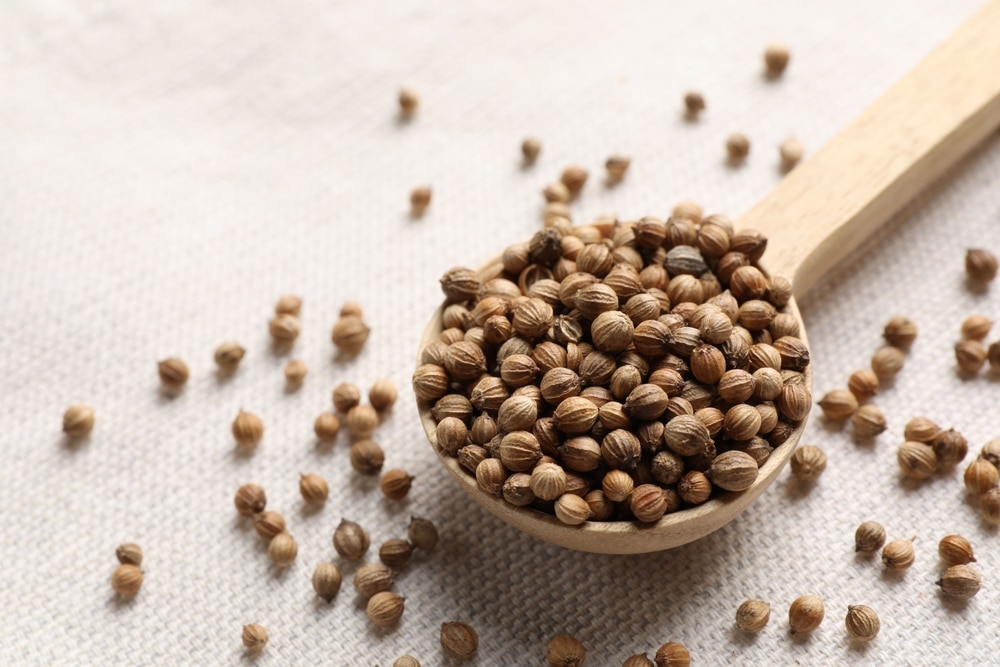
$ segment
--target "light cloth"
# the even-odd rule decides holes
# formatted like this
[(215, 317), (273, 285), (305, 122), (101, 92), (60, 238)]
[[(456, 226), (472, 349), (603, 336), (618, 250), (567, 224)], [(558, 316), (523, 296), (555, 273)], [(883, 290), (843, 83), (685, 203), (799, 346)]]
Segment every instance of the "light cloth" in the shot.
[[(830, 276), (802, 303), (815, 360), (816, 398), (867, 364), (889, 315), (914, 317), (921, 332), (896, 382), (876, 398), (890, 425), (874, 446), (859, 446), (814, 410), (805, 439), (828, 453), (828, 470), (810, 491), (785, 474), (734, 523), (696, 543), (664, 553), (621, 558), (576, 553), (534, 541), (472, 505), (442, 470), (422, 433), (408, 386), (421, 330), (441, 298), (436, 279), (452, 265), (477, 265), (540, 228), (541, 188), (574, 162), (592, 173), (572, 215), (580, 223), (604, 213), (665, 216), (684, 197), (736, 216), (779, 181), (777, 144), (794, 135), (813, 153), (981, 5), (972, 0), (800, 2), (347, 2), (10, 0), (0, 8), (0, 440), (0, 629), (0, 665), (134, 664), (382, 665), (409, 651), (426, 666), (445, 664), (437, 636), (442, 621), (469, 621), (480, 633), (477, 665), (542, 665), (548, 638), (567, 631), (585, 643), (589, 665), (612, 665), (671, 640), (687, 644), (696, 664), (989, 664), (999, 652), (1000, 538), (965, 497), (960, 469), (921, 484), (900, 483), (894, 455), (907, 419), (924, 414), (967, 435), (972, 452), (999, 434), (996, 379), (956, 377), (952, 350), (962, 318), (975, 311), (999, 318), (998, 285), (979, 295), (964, 287), (963, 255), (970, 245), (1000, 250), (1000, 144), (995, 137)], [(374, 630), (351, 584), (355, 566), (345, 563), (343, 589), (330, 605), (317, 601), (309, 581), (315, 564), (335, 557), (330, 537), (341, 516), (360, 521), (372, 534), (371, 563), (384, 539), (404, 536), (410, 514), (434, 519), (443, 535), (436, 551), (417, 554), (395, 582), (407, 605), (398, 628)], [(416, 475), (409, 499), (394, 504), (348, 466), (346, 433), (331, 450), (317, 449), (311, 426), (341, 380), (367, 386), (386, 375), (403, 390), (394, 412), (375, 434), (392, 466)], [(231, 505), (235, 489), (248, 480), (260, 483), (300, 544), (298, 559), (286, 573), (272, 572), (263, 544)], [(985, 587), (967, 606), (939, 598), (937, 541), (958, 532), (974, 543)], [(879, 520), (892, 538), (916, 536), (916, 563), (899, 577), (853, 554), (853, 531), (865, 519)], [(343, 301), (361, 302), (372, 336), (357, 360), (335, 359), (328, 334)], [(291, 356), (271, 353), (266, 324), (277, 297), (288, 292), (303, 296), (302, 333)], [(109, 583), (119, 542), (143, 546), (145, 583), (133, 603), (115, 602)], [(788, 636), (788, 603), (806, 592), (823, 596), (828, 618), (811, 637)], [(261, 414), (267, 433), (254, 457), (236, 457), (228, 425), (241, 407)], [(844, 629), (846, 606), (867, 603), (882, 616), (882, 633), (869, 647), (849, 644)], [(61, 413), (75, 401), (94, 405), (98, 421), (90, 439), (70, 447), (60, 433)], [(189, 361), (192, 379), (175, 400), (160, 394), (155, 361), (173, 354)], [(757, 638), (733, 630), (734, 609), (748, 597), (772, 603), (772, 621)], [(302, 510), (297, 475), (311, 470), (330, 480), (330, 499), (320, 512)], [(212, 349), (230, 338), (249, 348), (240, 370), (228, 381), (215, 377)], [(762, 48), (773, 39), (789, 43), (792, 62), (779, 82), (762, 78)], [(731, 131), (744, 131), (753, 143), (746, 167), (725, 167), (723, 141)], [(262, 622), (272, 637), (264, 653), (251, 662), (240, 643), (241, 625)], [(603, 161), (616, 152), (633, 158), (625, 181), (612, 189), (602, 183)], [(398, 122), (395, 96), (404, 84), (420, 92), (421, 105), (411, 124)], [(697, 124), (682, 121), (681, 98), (688, 88), (703, 91), (709, 107)], [(294, 355), (311, 369), (301, 390), (287, 393), (280, 369)], [(409, 218), (408, 192), (432, 184), (435, 198), (423, 219)], [(536, 166), (522, 170), (518, 145), (526, 135), (540, 136), (544, 146)]]

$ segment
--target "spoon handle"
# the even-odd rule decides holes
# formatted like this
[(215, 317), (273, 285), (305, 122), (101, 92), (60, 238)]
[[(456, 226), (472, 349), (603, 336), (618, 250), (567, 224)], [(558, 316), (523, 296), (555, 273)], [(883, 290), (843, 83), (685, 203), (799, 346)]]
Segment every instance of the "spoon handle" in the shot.
[(854, 250), (904, 206), (986, 138), (1000, 123), (1000, 0), (991, 0), (820, 151), (794, 169), (769, 193), (739, 219), (739, 227), (758, 229), (770, 238), (764, 265), (773, 273), (792, 279), (797, 299), (806, 293), (820, 277)]

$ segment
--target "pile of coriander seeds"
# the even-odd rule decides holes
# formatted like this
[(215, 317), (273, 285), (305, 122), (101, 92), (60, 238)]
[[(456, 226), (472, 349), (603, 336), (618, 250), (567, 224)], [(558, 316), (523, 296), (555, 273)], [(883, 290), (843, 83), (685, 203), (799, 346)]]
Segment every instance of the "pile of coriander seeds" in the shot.
[(665, 514), (700, 504), (721, 493), (747, 490), (774, 448), (784, 443), (809, 410), (812, 401), (804, 374), (810, 359), (795, 316), (784, 310), (792, 294), (788, 280), (767, 276), (758, 266), (768, 240), (753, 229), (735, 232), (730, 218), (717, 214), (703, 218), (693, 209), (664, 221), (655, 218), (575, 227), (555, 221), (526, 242), (507, 247), (499, 262), (479, 272), (453, 267), (440, 280), (446, 299), (439, 338), (424, 345), (412, 385), (421, 407), (434, 418), (436, 447), (441, 455), (455, 457), (463, 469), (476, 478), (479, 488), (514, 505), (554, 514), (565, 524), (614, 520), (658, 521)]

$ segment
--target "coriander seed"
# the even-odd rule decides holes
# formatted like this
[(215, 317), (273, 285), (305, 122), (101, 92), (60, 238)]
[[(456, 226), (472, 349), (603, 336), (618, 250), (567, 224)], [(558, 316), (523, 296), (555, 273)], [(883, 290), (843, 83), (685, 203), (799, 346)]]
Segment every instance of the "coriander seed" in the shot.
[(968, 563), (976, 561), (971, 543), (965, 538), (959, 535), (948, 535), (939, 542), (938, 551), (941, 560), (950, 566), (957, 565), (967, 565)]
[(523, 139), (521, 146), (521, 150), (524, 161), (526, 164), (530, 164), (534, 163), (541, 149), (541, 142), (537, 138), (530, 137)]
[(689, 667), (691, 659), (689, 651), (683, 644), (676, 642), (669, 642), (660, 646), (655, 655), (654, 659), (657, 667)]
[(602, 490), (607, 498), (614, 502), (623, 502), (630, 496), (634, 489), (634, 481), (631, 475), (622, 470), (610, 470), (604, 476), (602, 480)]
[(852, 418), (852, 425), (854, 434), (860, 438), (872, 438), (877, 436), (886, 430), (887, 426), (886, 420), (881, 410), (877, 407), (871, 404), (867, 404), (859, 407), (855, 412)]
[(405, 598), (394, 593), (383, 591), (372, 596), (367, 603), (366, 613), (370, 621), (379, 628), (387, 628), (397, 624), (404, 611)]
[(871, 367), (875, 374), (881, 379), (893, 378), (902, 369), (905, 360), (904, 353), (898, 348), (891, 346), (885, 346), (878, 349), (871, 358)]
[(360, 403), (361, 395), (360, 391), (356, 385), (349, 383), (341, 383), (333, 390), (332, 400), (335, 408), (338, 412), (345, 413)]
[(542, 191), (543, 196), (547, 202), (560, 202), (565, 203), (570, 201), (571, 194), (567, 186), (560, 181), (548, 184)]
[(269, 321), (269, 332), (273, 341), (277, 345), (290, 345), (296, 340), (299, 334), (300, 330), (298, 319), (294, 315), (282, 314), (276, 316)]
[(917, 325), (913, 320), (905, 316), (895, 316), (884, 326), (883, 335), (886, 341), (890, 345), (903, 350), (909, 349), (917, 336)]
[(276, 566), (282, 568), (289, 567), (294, 561), (297, 555), (298, 549), (297, 544), (293, 537), (287, 532), (281, 532), (273, 537), (268, 546), (268, 556), (271, 562)]
[[(531, 470), (530, 488), (537, 498), (547, 501), (554, 501), (565, 493), (567, 480), (565, 470), (556, 463), (540, 463)], [(486, 487), (491, 490), (499, 483), (501, 493), (492, 493), (497, 496), (502, 495), (502, 481), (498, 478), (507, 478), (500, 465), (500, 472), (491, 472), (496, 480)], [(480, 471), (487, 464), (496, 459), (485, 459), (477, 469), (477, 480), (480, 479)], [(483, 482), (479, 480), (482, 489)]]
[(874, 521), (866, 521), (859, 525), (855, 533), (855, 553), (865, 553), (872, 552), (879, 549), (885, 544), (886, 538), (886, 534), (882, 525)]
[(137, 565), (129, 564), (121, 564), (115, 570), (111, 579), (111, 585), (114, 591), (119, 595), (123, 597), (134, 597), (139, 591), (143, 583), (144, 575), (142, 571)]
[(266, 541), (270, 541), (277, 535), (286, 530), (286, 524), (282, 515), (276, 511), (264, 510), (253, 515), (255, 530), (260, 537)]
[(546, 654), (547, 660), (550, 667), (581, 667), (584, 663), (586, 653), (582, 644), (576, 639), (570, 635), (562, 634), (552, 638), (548, 644)]
[(174, 391), (179, 391), (187, 381), (189, 376), (189, 370), (186, 364), (179, 358), (171, 357), (158, 362), (158, 374), (162, 384), (167, 390)]
[(804, 153), (804, 147), (796, 138), (788, 138), (779, 145), (779, 152), (782, 168), (787, 171), (795, 167), (801, 159)]
[(305, 362), (300, 359), (292, 359), (284, 367), (283, 372), (286, 382), (291, 387), (296, 387), (302, 383), (308, 372)]
[(677, 492), (682, 500), (692, 505), (698, 505), (707, 501), (711, 494), (712, 490), (712, 485), (707, 476), (702, 472), (695, 470), (691, 470), (683, 475), (677, 484)]
[(418, 94), (410, 88), (403, 88), (399, 91), (398, 98), (398, 102), (402, 116), (407, 119), (414, 114), (419, 104), (420, 99)]
[(1000, 525), (1000, 487), (995, 486), (983, 494), (980, 500), (980, 504), (981, 514), (985, 521), (993, 525)]
[(932, 447), (920, 442), (907, 441), (900, 446), (897, 452), (897, 461), (903, 475), (909, 478), (917, 480), (926, 480), (937, 471), (938, 465), (937, 458)]
[(783, 73), (787, 66), (790, 59), (790, 54), (789, 49), (785, 45), (778, 43), (774, 43), (767, 46), (764, 53), (764, 59), (767, 75), (771, 78), (777, 78)]
[(254, 449), (259, 443), (263, 436), (264, 430), (264, 425), (261, 419), (255, 414), (241, 409), (232, 424), (231, 429), (233, 437), (239, 446), (248, 449)]
[(882, 554), (882, 561), (884, 566), (889, 569), (899, 570), (908, 569), (913, 563), (915, 558), (915, 554), (912, 542), (915, 537), (908, 540), (904, 539), (898, 539), (890, 542), (883, 547)]
[(987, 360), (989, 364), (992, 372), (1000, 371), (1000, 341), (996, 341), (991, 343), (987, 349)]
[(641, 484), (634, 489), (629, 498), (629, 506), (637, 521), (644, 523), (654, 523), (664, 516), (668, 508), (666, 496), (663, 489), (654, 484)]
[(438, 531), (432, 522), (426, 519), (418, 517), (412, 517), (408, 526), (408, 536), (409, 540), (416, 548), (424, 550), (432, 550), (436, 545), (439, 539)]
[(929, 419), (922, 417), (916, 417), (908, 421), (904, 429), (904, 440), (921, 442), (929, 444), (941, 430), (939, 426)]
[(367, 532), (358, 524), (343, 518), (333, 535), (333, 545), (338, 554), (348, 560), (360, 560), (368, 550), (370, 542)]
[(429, 206), (431, 202), (432, 194), (431, 186), (420, 186), (412, 190), (410, 194), (411, 216), (416, 217), (421, 217)]
[(358, 566), (353, 581), (353, 585), (357, 593), (365, 598), (369, 598), (377, 593), (389, 590), (394, 583), (395, 575), (391, 569), (385, 565), (377, 563), (369, 563)]
[(822, 397), (818, 403), (827, 419), (834, 421), (843, 421), (849, 419), (859, 407), (857, 398), (853, 392), (847, 390), (837, 389), (829, 392)]
[(615, 155), (610, 157), (606, 160), (605, 167), (610, 181), (615, 182), (622, 180), (630, 164), (630, 158)]
[(964, 436), (954, 429), (941, 430), (934, 436), (929, 443), (933, 448), (939, 464), (943, 467), (950, 467), (955, 465), (963, 460), (967, 454), (968, 450), (968, 443)]
[(324, 441), (334, 441), (340, 430), (340, 419), (334, 413), (324, 412), (319, 415), (314, 422), (314, 432), (318, 439)]
[(341, 307), (338, 314), (340, 318), (352, 316), (361, 318), (363, 315), (363, 311), (361, 307), (357, 302), (351, 301), (346, 301)]
[(872, 398), (878, 393), (879, 385), (879, 378), (871, 369), (862, 369), (856, 371), (851, 374), (848, 380), (848, 390), (855, 396), (858, 401), (864, 401)]
[(121, 564), (140, 566), (143, 559), (143, 553), (142, 549), (138, 544), (132, 543), (120, 544), (116, 549), (116, 557)]
[(375, 408), (369, 405), (360, 404), (353, 407), (347, 412), (345, 421), (348, 430), (353, 438), (367, 438), (373, 433), (379, 422), (379, 416)]
[(704, 96), (700, 92), (694, 91), (690, 91), (684, 95), (684, 104), (686, 112), (689, 118), (696, 118), (706, 107)]
[(805, 482), (813, 482), (821, 476), (826, 466), (827, 458), (824, 452), (820, 448), (813, 445), (803, 445), (796, 449), (791, 458), (790, 463), (792, 475)]
[(985, 249), (978, 248), (968, 249), (965, 259), (965, 265), (967, 274), (970, 280), (977, 283), (989, 283), (996, 277), (998, 270), (998, 261), (996, 256), (991, 252)]
[(986, 362), (987, 351), (983, 344), (977, 340), (964, 340), (954, 345), (954, 352), (957, 365), (961, 372), (968, 374), (974, 374), (978, 372)]
[(377, 475), (381, 470), (384, 463), (384, 452), (380, 445), (371, 440), (364, 439), (356, 442), (350, 447), (349, 454), (349, 460), (353, 469), (360, 474), (367, 475)]
[(567, 187), (574, 196), (582, 189), (588, 178), (589, 174), (585, 169), (575, 165), (572, 165), (565, 168), (560, 179)]
[(740, 605), (736, 612), (736, 626), (740, 631), (750, 633), (756, 633), (760, 631), (767, 625), (770, 615), (770, 607), (769, 603), (759, 600), (747, 600)]
[(387, 378), (383, 378), (375, 382), (370, 389), (368, 395), (370, 404), (378, 411), (385, 411), (392, 407), (398, 396), (398, 391), (393, 381)]
[(414, 478), (405, 471), (401, 469), (390, 469), (381, 476), (380, 483), (380, 489), (385, 497), (390, 500), (402, 500), (409, 492)]
[(570, 493), (564, 493), (554, 502), (554, 512), (558, 520), (567, 525), (578, 525), (587, 521), (590, 516), (590, 509), (588, 504), (581, 496)]
[(329, 488), (327, 482), (321, 475), (314, 473), (300, 475), (299, 489), (301, 496), (307, 504), (316, 506), (323, 505), (327, 500), (329, 493)]
[(698, 203), (691, 201), (682, 201), (674, 206), (672, 213), (672, 217), (678, 219), (685, 219), (697, 224), (701, 222), (703, 214), (703, 209)]
[(461, 659), (468, 659), (474, 656), (478, 649), (478, 635), (474, 628), (467, 624), (459, 622), (447, 622), (442, 624), (440, 634), (440, 641), (445, 653), (450, 656)]
[(808, 633), (814, 631), (821, 623), (825, 614), (824, 606), (819, 596), (813, 595), (804, 595), (794, 600), (789, 608), (789, 623), (792, 633)]
[(379, 552), (379, 559), (387, 566), (393, 568), (400, 568), (406, 565), (412, 557), (413, 551), (413, 546), (409, 541), (397, 538), (392, 538), (383, 543), (380, 547)]
[(974, 314), (969, 316), (962, 322), (961, 329), (962, 338), (980, 341), (986, 338), (992, 326), (992, 320), (984, 315)]
[(750, 149), (750, 141), (746, 136), (740, 133), (732, 133), (727, 139), (725, 145), (729, 161), (732, 164), (740, 163), (749, 155)]
[(298, 317), (302, 304), (301, 298), (292, 294), (285, 294), (279, 298), (275, 306), (275, 315), (290, 315)]
[(334, 325), (331, 335), (331, 339), (338, 352), (350, 355), (358, 354), (364, 346), (370, 333), (370, 329), (359, 316), (346, 316), (338, 319)]
[(339, 568), (334, 563), (328, 562), (322, 562), (316, 566), (311, 579), (313, 587), (318, 596), (329, 602), (336, 596), (340, 589), (342, 581), (342, 576)]
[(94, 426), (95, 418), (94, 410), (90, 406), (81, 404), (70, 405), (63, 415), (62, 428), (63, 432), (68, 436), (72, 438), (81, 438), (89, 434)]
[(646, 654), (635, 654), (626, 659), (623, 663), (621, 667), (656, 667), (655, 663), (648, 658)]
[(978, 593), (981, 587), (981, 577), (973, 568), (964, 564), (950, 566), (936, 583), (945, 595), (965, 600), (970, 599)]
[(263, 488), (256, 484), (248, 483), (241, 486), (237, 491), (234, 498), (234, 504), (239, 514), (245, 516), (252, 516), (263, 511), (266, 506), (266, 495)]
[(244, 625), (242, 629), (242, 642), (247, 649), (252, 652), (260, 652), (266, 645), (269, 638), (268, 632), (264, 626), (255, 623)]
[(393, 663), (392, 667), (421, 667), (420, 663), (417, 659), (412, 656), (407, 654), (400, 657), (396, 659)]
[(214, 361), (221, 371), (226, 372), (230, 372), (235, 371), (245, 354), (246, 350), (239, 343), (232, 341), (227, 341), (220, 344), (214, 351)]
[(971, 493), (980, 495), (985, 493), (990, 489), (996, 486), (1000, 479), (1000, 473), (994, 465), (984, 457), (980, 456), (969, 464), (965, 471), (963, 479), (967, 490)]
[(738, 450), (730, 450), (719, 455), (713, 460), (709, 469), (708, 475), (713, 485), (728, 491), (738, 492), (748, 489), (756, 480), (758, 476), (758, 467), (755, 459), (745, 452)]
[(850, 605), (845, 619), (845, 623), (848, 634), (853, 638), (864, 641), (871, 641), (878, 635), (880, 628), (880, 620), (877, 614), (872, 608), (865, 605)]

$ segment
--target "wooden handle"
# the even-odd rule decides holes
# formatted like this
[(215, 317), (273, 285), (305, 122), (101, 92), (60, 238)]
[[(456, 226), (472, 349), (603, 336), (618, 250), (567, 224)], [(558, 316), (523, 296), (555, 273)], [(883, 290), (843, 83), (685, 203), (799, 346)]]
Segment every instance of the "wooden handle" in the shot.
[(820, 277), (854, 250), (905, 205), (987, 137), (1000, 123), (1000, 0), (991, 0), (824, 148), (789, 173), (783, 181), (739, 219), (739, 226), (763, 231), (770, 240), (764, 263), (769, 272), (791, 278), (798, 298), (805, 294)]

